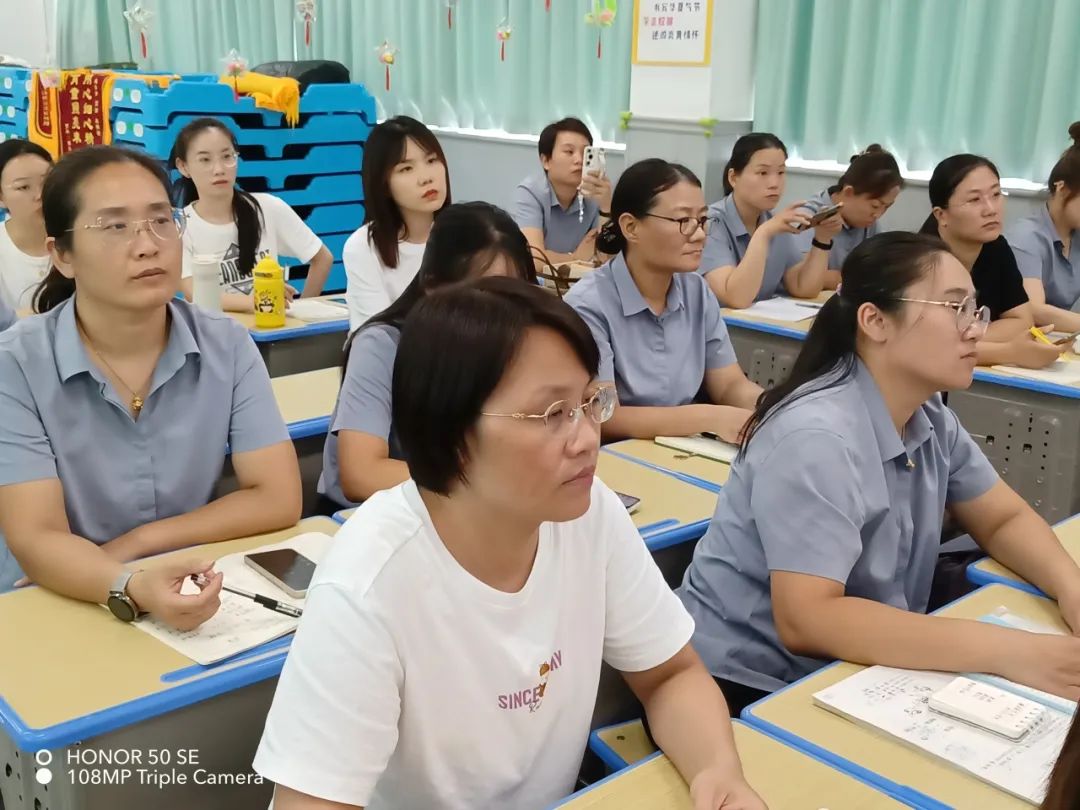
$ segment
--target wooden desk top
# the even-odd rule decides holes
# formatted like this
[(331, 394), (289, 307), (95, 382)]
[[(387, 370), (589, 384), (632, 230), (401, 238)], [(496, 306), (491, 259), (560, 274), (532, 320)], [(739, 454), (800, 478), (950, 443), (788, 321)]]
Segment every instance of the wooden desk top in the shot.
[[(982, 576), (975, 579), (1020, 584), (1034, 588), (1016, 573), (991, 558), (987, 557), (974, 564), (972, 568)], [(1080, 563), (1080, 516), (1074, 516), (1055, 526), (1054, 530), (1065, 549), (1076, 562)]]
[[(162, 675), (193, 666), (194, 662), (143, 632), (117, 620), (101, 606), (75, 601), (35, 587), (0, 595), (0, 648), (3, 652), (3, 664), (0, 668), (0, 695), (27, 728), (43, 729), (169, 690), (185, 682), (163, 683)], [(288, 539), (310, 531), (334, 535), (340, 526), (326, 517), (311, 517), (284, 531), (185, 549), (142, 562), (143, 567), (159, 566), (162, 560), (176, 556), (216, 558)]]
[[(340, 320), (310, 322), (290, 317), (287, 313), (284, 326), (271, 329), (255, 328), (255, 312), (226, 312), (251, 332), (261, 335), (270, 335), (279, 331), (312, 327), (323, 327), (327, 324), (341, 325), (342, 321), (346, 323), (345, 330), (349, 319), (347, 307), (342, 309), (343, 315)], [(335, 293), (317, 297), (312, 300), (322, 300), (329, 301), (344, 298), (344, 293)]]
[(611, 450), (681, 474), (689, 475), (717, 485), (725, 484), (730, 474), (730, 466), (726, 463), (703, 457), (688, 455), (681, 451), (659, 445), (651, 441), (632, 439), (616, 442), (606, 447)]
[(321, 417), (327, 417), (333, 412), (341, 382), (341, 367), (335, 367), (272, 378), (271, 383), (278, 406), (285, 422), (289, 424)]
[[(869, 786), (742, 723), (736, 721), (733, 725), (736, 744), (747, 780), (772, 810), (815, 810), (820, 807), (832, 810), (890, 810), (904, 806)], [(692, 810), (688, 787), (672, 763), (664, 755), (657, 755), (619, 773), (611, 779), (578, 793), (560, 806), (574, 810), (609, 808), (613, 810)]]
[[(770, 724), (861, 766), (882, 777), (915, 790), (953, 807), (986, 810), (1032, 810), (1031, 806), (928, 754), (873, 732), (813, 704), (812, 694), (857, 672), (862, 667), (842, 662), (778, 692), (752, 710), (754, 719)], [(940, 611), (938, 615), (956, 618), (978, 619), (1001, 606), (1029, 619), (1064, 629), (1064, 624), (1053, 602), (1001, 585), (990, 585)]]

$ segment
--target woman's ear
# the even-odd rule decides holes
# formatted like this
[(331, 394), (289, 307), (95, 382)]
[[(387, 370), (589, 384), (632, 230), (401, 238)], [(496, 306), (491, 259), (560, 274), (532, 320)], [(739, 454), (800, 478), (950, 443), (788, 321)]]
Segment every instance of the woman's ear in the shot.
[(857, 328), (867, 339), (876, 344), (884, 343), (888, 339), (889, 323), (883, 312), (874, 304), (867, 302), (860, 305), (856, 316)]
[(617, 221), (620, 229), (627, 243), (631, 244), (639, 242), (641, 237), (640, 232), (640, 221), (630, 213), (624, 212), (619, 217)]
[(191, 175), (186, 163), (183, 159), (177, 158), (175, 161), (175, 167), (180, 173), (183, 177), (190, 179)]
[(55, 237), (47, 237), (46, 244), (53, 266), (65, 277), (72, 280), (74, 276), (71, 262), (69, 260), (69, 251), (62, 248)]
[(945, 208), (935, 206), (932, 209), (932, 214), (935, 218), (938, 224), (939, 230), (946, 228), (948, 224), (948, 214)]

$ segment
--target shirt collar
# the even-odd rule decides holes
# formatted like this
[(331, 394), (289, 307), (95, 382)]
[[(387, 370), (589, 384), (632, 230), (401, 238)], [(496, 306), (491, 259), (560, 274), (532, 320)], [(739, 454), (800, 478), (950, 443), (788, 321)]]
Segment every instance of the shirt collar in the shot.
[[(66, 382), (81, 373), (88, 373), (100, 382), (104, 382), (100, 377), (79, 335), (75, 317), (75, 295), (60, 305), (54, 341), (54, 352), (61, 381)], [(191, 328), (183, 316), (177, 303), (170, 301), (167, 305), (169, 309), (170, 328), (166, 346), (155, 368), (150, 393), (168, 381), (185, 363), (188, 355), (200, 355), (201, 351)]]
[(855, 381), (866, 407), (882, 461), (888, 461), (903, 455), (908, 456), (927, 441), (934, 430), (922, 407), (918, 408), (905, 425), (903, 441), (897, 432), (878, 386), (873, 376), (860, 359), (856, 359)]
[[(610, 262), (612, 275), (622, 308), (623, 315), (627, 317), (643, 311), (651, 311), (631, 275), (623, 254), (619, 253)], [(682, 287), (678, 282), (678, 276), (673, 276), (668, 292), (665, 307), (665, 312), (676, 311), (682, 308), (684, 304)]]
[(1063, 245), (1063, 241), (1058, 233), (1050, 216), (1046, 205), (1041, 205), (1037, 217), (1037, 222), (1044, 236), (1055, 246), (1060, 247)]

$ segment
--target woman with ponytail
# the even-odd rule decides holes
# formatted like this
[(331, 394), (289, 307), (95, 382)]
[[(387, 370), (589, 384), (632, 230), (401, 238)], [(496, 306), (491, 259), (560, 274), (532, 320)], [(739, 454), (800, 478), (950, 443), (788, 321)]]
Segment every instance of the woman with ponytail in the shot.
[(835, 289), (840, 277), (839, 269), (848, 255), (857, 245), (880, 232), (880, 219), (895, 202), (905, 183), (895, 158), (878, 144), (871, 144), (863, 151), (851, 157), (848, 168), (835, 184), (807, 202), (806, 207), (814, 213), (833, 205), (842, 205), (840, 216), (843, 225), (834, 237), (828, 260), (829, 270), (825, 277), (824, 288)]
[(971, 154), (959, 154), (948, 157), (936, 166), (927, 187), (932, 209), (921, 229), (921, 233), (941, 238), (970, 274), (979, 303), (989, 308), (991, 323), (977, 345), (979, 365), (1009, 364), (1029, 368), (1042, 368), (1058, 360), (1062, 349), (1037, 341), (1029, 332), (1036, 323), (1015, 256), (1002, 232), (1005, 202), (997, 167), (987, 158)]
[(1080, 122), (1074, 122), (1068, 131), (1074, 143), (1061, 156), (1053, 168), (1048, 181), (1049, 197), (1046, 204), (1036, 213), (1015, 224), (1008, 232), (1008, 238), (1024, 281), (1023, 286), (1030, 300), (1035, 320), (1040, 323), (1053, 323), (1058, 329), (1071, 332), (1080, 331), (1080, 313), (1073, 311), (1080, 302)]
[(1080, 694), (1080, 638), (1044, 636), (926, 615), (946, 507), (986, 552), (1058, 600), (1063, 618), (1080, 633), (1080, 569), (1062, 548), (1050, 527), (1002, 480), (937, 392), (969, 387), (976, 361), (976, 345), (989, 320), (987, 310), (976, 306), (971, 276), (940, 240), (896, 231), (870, 238), (853, 250), (842, 268), (842, 288), (821, 308), (787, 381), (763, 395), (746, 428), (741, 449), (708, 530), (696, 548), (679, 593), (696, 622), (694, 644), (736, 710), (835, 659), (913, 669), (990, 673), (1074, 699)]
[(601, 351), (600, 380), (614, 384), (620, 401), (613, 418), (602, 427), (605, 439), (715, 433), (727, 441), (735, 441), (761, 391), (739, 368), (716, 298), (696, 271), (711, 224), (699, 179), (686, 167), (655, 158), (635, 163), (621, 175), (612, 197), (611, 218), (597, 237), (597, 250), (615, 257), (577, 283), (566, 297), (590, 327)]
[(235, 137), (226, 125), (214, 118), (199, 118), (186, 125), (178, 134), (170, 160), (181, 175), (177, 188), (178, 204), (183, 207), (188, 223), (185, 234), (181, 288), (189, 301), (192, 297), (195, 257), (211, 257), (220, 264), (220, 278), (223, 289), (222, 306), (226, 311), (253, 311), (252, 274), (257, 261), (265, 257), (293, 256), (309, 266), (302, 297), (320, 296), (333, 262), (332, 254), (289, 205), (277, 197), (264, 193), (250, 194), (236, 187), (239, 145)]

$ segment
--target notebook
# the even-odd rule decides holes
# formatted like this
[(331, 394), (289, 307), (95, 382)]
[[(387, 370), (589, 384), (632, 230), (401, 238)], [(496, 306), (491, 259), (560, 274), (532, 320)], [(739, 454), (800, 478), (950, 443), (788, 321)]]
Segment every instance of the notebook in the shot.
[(1058, 360), (1044, 369), (1029, 369), (1012, 366), (1000, 365), (992, 366), (992, 370), (1010, 375), (1037, 381), (1063, 385), (1075, 385), (1080, 384), (1080, 361)]
[[(199, 664), (209, 665), (259, 646), (296, 630), (299, 620), (276, 612), (245, 598), (222, 591), (220, 609), (213, 617), (195, 630), (183, 632), (174, 629), (149, 616), (131, 625), (148, 634)], [(224, 584), (247, 591), (264, 595), (301, 608), (306, 600), (291, 597), (244, 563), (243, 557), (247, 554), (283, 548), (292, 548), (318, 564), (332, 543), (332, 537), (322, 533), (306, 533), (282, 542), (223, 557), (215, 563), (215, 570), (224, 574)], [(199, 588), (188, 580), (182, 587), (182, 593), (196, 593)]]
[(742, 310), (743, 313), (773, 320), (788, 322), (798, 322), (816, 317), (822, 305), (812, 301), (799, 301), (784, 297), (775, 297), (756, 302), (748, 308)]
[(287, 315), (293, 318), (309, 322), (313, 322), (348, 319), (349, 315), (347, 307), (335, 303), (313, 299), (303, 299), (297, 298), (292, 301), (287, 310)]
[(935, 712), (930, 707), (930, 700), (957, 679), (954, 675), (874, 666), (863, 670), (816, 693), (813, 697), (815, 704), (874, 732), (884, 733), (905, 746), (921, 750), (1005, 792), (1036, 805), (1044, 799), (1049, 776), (1062, 748), (1072, 718), (1067, 714), (1046, 707), (1042, 719), (1017, 741)]
[(678, 450), (691, 455), (703, 457), (730, 464), (734, 461), (738, 453), (738, 446), (718, 439), (701, 436), (677, 437), (658, 436), (653, 440), (656, 444)]
[(928, 704), (931, 710), (1016, 741), (1021, 739), (1046, 717), (1048, 709), (1033, 701), (1010, 693), (990, 684), (981, 683), (965, 677), (956, 677), (946, 686), (929, 697)]

